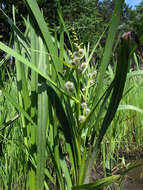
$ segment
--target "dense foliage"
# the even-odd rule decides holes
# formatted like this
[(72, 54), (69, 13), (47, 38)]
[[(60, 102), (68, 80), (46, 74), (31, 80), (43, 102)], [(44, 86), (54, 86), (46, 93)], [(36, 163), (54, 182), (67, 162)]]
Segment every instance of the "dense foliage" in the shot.
[[(114, 1), (108, 0), (98, 1), (100, 0), (80, 0), (82, 1), (74, 0), (70, 1), (64, 0), (60, 1), (56, 0), (52, 1), (42, 0), (38, 0), (39, 5), (43, 12), (46, 21), (49, 27), (53, 28), (58, 31), (60, 30), (59, 23), (59, 17), (57, 11), (59, 9), (61, 10), (63, 18), (69, 31), (75, 30), (78, 35), (80, 42), (86, 43), (88, 42), (92, 44), (98, 39), (100, 35), (105, 29), (109, 23), (113, 12)], [(142, 33), (143, 15), (143, 2), (141, 2), (139, 6), (138, 5), (134, 11), (132, 8), (125, 4), (124, 9), (122, 16), (122, 21), (119, 30), (124, 31), (128, 31), (132, 30), (137, 32), (139, 35)], [(25, 5), (23, 1), (15, 0), (1, 0), (0, 5), (4, 10), (6, 14), (12, 17), (12, 5), (14, 4), (17, 10), (16, 18), (17, 24), (21, 30), (24, 30), (23, 25), (23, 19), (27, 14), (27, 10)], [(3, 41), (7, 41), (9, 38), (9, 27), (7, 22), (1, 13), (0, 16), (0, 20), (1, 34), (0, 34), (3, 39)]]

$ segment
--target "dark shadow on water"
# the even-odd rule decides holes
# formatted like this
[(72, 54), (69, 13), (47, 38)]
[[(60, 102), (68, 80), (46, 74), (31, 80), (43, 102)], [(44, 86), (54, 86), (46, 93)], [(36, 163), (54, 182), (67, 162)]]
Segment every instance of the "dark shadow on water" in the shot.
[[(143, 166), (142, 166), (135, 168), (129, 172), (126, 176), (124, 181), (122, 190), (143, 190)], [(139, 162), (142, 161), (143, 161), (143, 160), (139, 160)]]
[(133, 183), (127, 183), (126, 185), (125, 183), (122, 189), (123, 190), (143, 190), (143, 184)]

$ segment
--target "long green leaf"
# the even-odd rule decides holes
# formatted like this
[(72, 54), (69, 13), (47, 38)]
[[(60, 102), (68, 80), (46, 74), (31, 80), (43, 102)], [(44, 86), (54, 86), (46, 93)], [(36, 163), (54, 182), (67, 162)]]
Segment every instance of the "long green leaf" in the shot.
[(115, 175), (108, 177), (96, 180), (95, 182), (91, 183), (78, 186), (76, 186), (72, 187), (72, 190), (81, 190), (79, 189), (83, 190), (81, 189), (86, 190), (93, 190), (100, 189), (109, 185), (113, 183), (119, 179), (120, 179), (121, 175), (119, 174), (120, 175)]
[(123, 92), (126, 80), (127, 73), (129, 68), (129, 64), (130, 50), (129, 52), (130, 45), (130, 41), (129, 39), (125, 39), (124, 41), (123, 39), (123, 44), (120, 44), (118, 55), (117, 65), (115, 79), (114, 77), (113, 84), (113, 90), (109, 105), (107, 111), (100, 129), (98, 138), (97, 139), (96, 144), (93, 151), (92, 155), (90, 159), (88, 168), (87, 172), (86, 181), (90, 180), (89, 179), (91, 169), (94, 162), (95, 157), (98, 153), (98, 150), (100, 146), (102, 140), (105, 134), (114, 117), (121, 99), (122, 97)]
[[(36, 21), (39, 28), (40, 32), (42, 35), (41, 37), (43, 38), (48, 49), (53, 61), (54, 65), (55, 72), (57, 73), (56, 67), (57, 69), (57, 64), (61, 64), (57, 58), (55, 57), (56, 53), (56, 51), (57, 51), (52, 39), (52, 37), (50, 33), (46, 23), (38, 5), (36, 0), (28, 0), (26, 1), (28, 5), (29, 6), (32, 13), (33, 14), (30, 14), (31, 17), (34, 16), (34, 18)], [(36, 26), (35, 24), (35, 28), (39, 29)]]
[[(46, 165), (46, 132), (48, 119), (48, 97), (46, 91), (46, 80), (44, 79), (39, 75), (38, 80), (38, 124), (36, 132), (36, 136), (37, 154), (37, 161), (36, 180), (36, 189), (39, 190), (39, 189), (42, 190), (44, 187), (44, 181), (45, 173), (44, 173)], [(46, 76), (47, 71), (46, 56), (45, 57), (42, 53), (39, 57), (38, 67)], [(39, 45), (41, 50), (45, 50), (45, 47), (41, 39), (39, 39)]]
[(120, 105), (119, 104), (118, 111), (123, 110), (130, 110), (138, 112), (142, 114), (143, 114), (143, 109), (140, 108), (136, 106), (132, 105)]
[(123, 94), (124, 86), (125, 86), (126, 78), (129, 68), (129, 57), (130, 53), (129, 49), (130, 47), (130, 43), (129, 39), (123, 41), (123, 44), (120, 45), (118, 56), (117, 64), (116, 73), (114, 81), (113, 93), (112, 94), (108, 108), (101, 127), (99, 136), (97, 142), (99, 144), (100, 144), (110, 124), (114, 117), (121, 99)]
[(19, 112), (23, 114), (26, 119), (33, 125), (36, 126), (36, 125), (32, 119), (27, 113), (16, 101), (4, 88), (1, 88), (1, 89), (3, 93), (3, 94), (7, 99)]
[(93, 101), (97, 102), (99, 97), (100, 97), (100, 95), (102, 87), (102, 83), (104, 80), (104, 78), (107, 66), (109, 62), (112, 51), (112, 47), (113, 47), (114, 40), (117, 30), (118, 25), (120, 20), (120, 17), (122, 10), (124, 2), (124, 0), (117, 0), (115, 4), (114, 12), (112, 17), (109, 30), (107, 39), (104, 52), (103, 57), (101, 61), (100, 70), (99, 68), (100, 72), (100, 73), (98, 77), (98, 80), (96, 89), (97, 89), (95, 94), (96, 94), (94, 99), (96, 99)]

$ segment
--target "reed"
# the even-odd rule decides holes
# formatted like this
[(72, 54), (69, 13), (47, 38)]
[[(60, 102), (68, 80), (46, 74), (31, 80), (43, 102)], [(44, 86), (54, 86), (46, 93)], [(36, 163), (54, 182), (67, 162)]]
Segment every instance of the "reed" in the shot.
[[(124, 0), (116, 1), (114, 12), (109, 27), (107, 41), (98, 71), (92, 60), (93, 55), (100, 43), (100, 39), (96, 42), (92, 51), (88, 50), (91, 48), (77, 43), (73, 43), (63, 21), (61, 12), (59, 10), (59, 15), (61, 30), (60, 35), (55, 31), (50, 31), (39, 8), (36, 0), (26, 0), (25, 2), (29, 11), (28, 20), (25, 19), (26, 30), (24, 34), (20, 31), (16, 25), (16, 20), (15, 9), (13, 6), (13, 21), (1, 10), (11, 26), (14, 34), (14, 50), (0, 42), (0, 49), (9, 55), (15, 58), (16, 76), (9, 75), (8, 82), (3, 80), (0, 84), (1, 95), (3, 104), (0, 113), (1, 119), (0, 124), (5, 126), (5, 120), (11, 119), (10, 112), (14, 115), (17, 111), (20, 118), (12, 122), (11, 127), (0, 128), (2, 132), (0, 136), (4, 154), (2, 160), (3, 165), (0, 166), (1, 178), (2, 182), (1, 189), (28, 189), (32, 190), (53, 189), (67, 190), (76, 189), (98, 189), (109, 185), (120, 179), (127, 172), (125, 171), (117, 175), (112, 175), (113, 164), (110, 165), (111, 158), (114, 158), (115, 149), (119, 151), (122, 147), (122, 141), (127, 138), (127, 134), (132, 130), (124, 128), (126, 116), (130, 117), (133, 112), (143, 112), (139, 102), (136, 100), (139, 104), (129, 104), (131, 96), (137, 90), (128, 85), (132, 79), (134, 84), (137, 83), (136, 87), (139, 91), (138, 81), (141, 79), (136, 80), (135, 75), (143, 75), (139, 69), (137, 73), (129, 72), (131, 55), (135, 52), (130, 50), (135, 48), (131, 46), (130, 39), (123, 39), (123, 42), (119, 44), (117, 55), (117, 64), (115, 73), (108, 65), (112, 54), (113, 56), (114, 43), (122, 9)], [(105, 178), (99, 179), (90, 184), (90, 180), (92, 169), (97, 160), (99, 153), (102, 155), (105, 174)], [(134, 130), (137, 138), (142, 129), (134, 126), (130, 120), (130, 124)], [(68, 50), (64, 40), (64, 33), (66, 33), (70, 42), (71, 46)], [(107, 168), (111, 170), (110, 176), (107, 175)], [(135, 118), (141, 122), (140, 114)], [(7, 61), (2, 59), (1, 64), (4, 65)], [(140, 137), (137, 141), (140, 145), (142, 141)], [(10, 82), (14, 86), (10, 89)], [(8, 116), (3, 114), (8, 111)], [(141, 92), (138, 92), (137, 100)], [(131, 133), (130, 139), (134, 135)], [(123, 102), (119, 107), (120, 101)], [(8, 130), (11, 129), (11, 134)], [(15, 169), (18, 165), (18, 170)]]

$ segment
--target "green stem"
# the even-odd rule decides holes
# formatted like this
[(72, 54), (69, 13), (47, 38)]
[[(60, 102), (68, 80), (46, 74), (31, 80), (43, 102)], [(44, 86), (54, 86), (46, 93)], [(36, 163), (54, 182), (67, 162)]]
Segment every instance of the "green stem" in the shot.
[(76, 109), (77, 117), (78, 126), (79, 126), (79, 122), (80, 110), (80, 101), (81, 103), (80, 96), (80, 78), (78, 69), (76, 69), (77, 85), (77, 99), (78, 101), (76, 105)]

